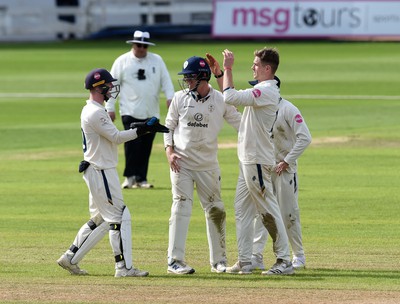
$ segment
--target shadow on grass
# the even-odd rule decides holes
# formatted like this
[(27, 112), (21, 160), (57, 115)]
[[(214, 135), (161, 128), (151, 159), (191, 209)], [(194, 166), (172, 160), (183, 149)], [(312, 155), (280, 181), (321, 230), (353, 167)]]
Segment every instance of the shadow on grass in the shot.
[(151, 276), (153, 277), (174, 279), (181, 280), (193, 279), (194, 280), (210, 279), (219, 280), (226, 280), (230, 281), (235, 280), (241, 281), (246, 280), (256, 281), (269, 280), (290, 280), (313, 281), (324, 280), (332, 278), (339, 278), (368, 279), (366, 280), (375, 279), (383, 279), (400, 280), (400, 271), (376, 270), (352, 270), (330, 269), (307, 269), (305, 270), (298, 271), (293, 275), (261, 275), (261, 271), (256, 271), (249, 275), (230, 274), (196, 273), (192, 275), (172, 275), (174, 274), (159, 275)]

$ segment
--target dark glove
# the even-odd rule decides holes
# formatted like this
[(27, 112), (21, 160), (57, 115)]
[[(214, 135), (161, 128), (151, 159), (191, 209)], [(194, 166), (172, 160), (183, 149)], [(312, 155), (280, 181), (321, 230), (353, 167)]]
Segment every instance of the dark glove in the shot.
[(169, 129), (163, 125), (160, 124), (158, 119), (155, 117), (153, 117), (143, 122), (134, 122), (130, 124), (130, 128), (134, 129), (135, 127), (137, 130), (137, 135), (140, 136), (147, 133), (154, 133), (158, 132), (163, 133), (169, 133)]
[(81, 173), (85, 171), (90, 165), (90, 163), (84, 160), (82, 160), (79, 165), (79, 170), (78, 168), (79, 173)]

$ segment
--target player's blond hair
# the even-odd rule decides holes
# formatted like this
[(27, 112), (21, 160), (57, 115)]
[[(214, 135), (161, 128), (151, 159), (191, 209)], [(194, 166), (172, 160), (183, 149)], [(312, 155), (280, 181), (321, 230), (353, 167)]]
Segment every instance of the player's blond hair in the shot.
[(279, 64), (279, 54), (277, 49), (275, 48), (270, 48), (264, 47), (263, 49), (254, 51), (254, 56), (259, 57), (263, 65), (270, 65), (273, 73), (275, 74), (278, 68)]

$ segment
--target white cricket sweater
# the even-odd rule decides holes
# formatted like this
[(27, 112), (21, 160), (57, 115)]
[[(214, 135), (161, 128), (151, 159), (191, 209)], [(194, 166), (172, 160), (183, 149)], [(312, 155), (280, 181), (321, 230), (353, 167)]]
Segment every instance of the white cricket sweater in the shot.
[(192, 170), (203, 171), (218, 168), (219, 164), (217, 159), (218, 143), (218, 134), (222, 128), (225, 120), (238, 131), (241, 119), (241, 114), (235, 107), (224, 104), (222, 93), (215, 90), (210, 85), (210, 92), (203, 100), (196, 101), (191, 94), (184, 91), (180, 91), (176, 92), (172, 100), (166, 119), (165, 125), (170, 129), (170, 133), (164, 133), (164, 144), (174, 146), (174, 150), (182, 157), (180, 161), (180, 166)]
[(273, 141), (275, 148), (275, 155), (277, 163), (281, 161), (284, 161), (289, 164), (289, 168), (286, 170), (290, 173), (295, 173), (297, 170), (297, 160), (308, 146), (311, 142), (312, 138), (309, 130), (304, 119), (301, 114), (298, 108), (288, 101), (282, 98), (279, 104), (279, 109), (277, 118), (272, 132), (273, 136)]
[(88, 161), (97, 169), (107, 169), (116, 167), (118, 162), (118, 145), (127, 141), (132, 140), (137, 138), (136, 129), (132, 129), (124, 131), (119, 131), (111, 120), (103, 105), (91, 100), (87, 100), (85, 105), (82, 110), (81, 115), (81, 127), (83, 139), (83, 144), (84, 160)]
[(252, 88), (244, 90), (237, 90), (233, 88), (224, 91), (223, 95), (225, 103), (237, 106), (244, 106), (244, 108), (238, 136), (238, 157), (241, 163), (246, 164), (254, 164), (275, 165), (274, 149), (270, 133), (276, 118), (280, 95), (276, 80), (267, 80), (257, 84)]

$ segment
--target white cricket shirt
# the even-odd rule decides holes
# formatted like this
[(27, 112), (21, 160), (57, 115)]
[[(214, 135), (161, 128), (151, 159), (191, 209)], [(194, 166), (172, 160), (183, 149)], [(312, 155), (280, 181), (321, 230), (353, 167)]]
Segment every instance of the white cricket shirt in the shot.
[(182, 157), (179, 165), (190, 170), (203, 171), (215, 169), (219, 166), (217, 158), (218, 144), (218, 134), (222, 128), (225, 120), (238, 131), (241, 119), (241, 114), (235, 107), (224, 104), (222, 93), (215, 90), (210, 86), (210, 92), (206, 97), (198, 101), (193, 98), (191, 94), (184, 91), (180, 91), (176, 92), (172, 100), (166, 119), (165, 125), (170, 129), (170, 133), (164, 133), (164, 145), (174, 146), (174, 150)]
[(290, 165), (287, 171), (294, 174), (297, 170), (297, 160), (311, 142), (312, 138), (309, 130), (298, 108), (288, 101), (282, 98), (279, 104), (279, 109), (277, 118), (272, 132), (273, 136), (273, 141), (275, 148), (275, 155), (277, 163), (283, 160)]
[(114, 168), (117, 166), (118, 158), (118, 145), (127, 141), (132, 140), (137, 138), (136, 129), (132, 129), (124, 131), (119, 131), (113, 123), (105, 109), (105, 107), (95, 101), (87, 100), (85, 105), (82, 110), (81, 115), (81, 127), (83, 139), (83, 144), (84, 160), (88, 161), (97, 169), (105, 169)]
[[(117, 79), (120, 85), (119, 104), (119, 111), (121, 116), (128, 115), (138, 119), (146, 119), (155, 116), (160, 118), (159, 96), (162, 89), (167, 99), (172, 99), (174, 92), (174, 88), (168, 71), (164, 62), (160, 56), (156, 54), (148, 52), (146, 57), (142, 58), (136, 58), (131, 50), (117, 58), (114, 62), (110, 71), (113, 77)], [(115, 105), (116, 101), (114, 98), (110, 98), (106, 105), (107, 112), (115, 112)], [(145, 78), (140, 81), (139, 70), (144, 70), (143, 74)]]
[(276, 80), (267, 80), (257, 84), (252, 88), (244, 90), (237, 90), (233, 88), (224, 91), (223, 95), (225, 103), (237, 106), (244, 106), (244, 108), (238, 136), (238, 159), (244, 164), (253, 164), (274, 165), (275, 161), (273, 144), (271, 138), (271, 131), (276, 118), (280, 95)]

